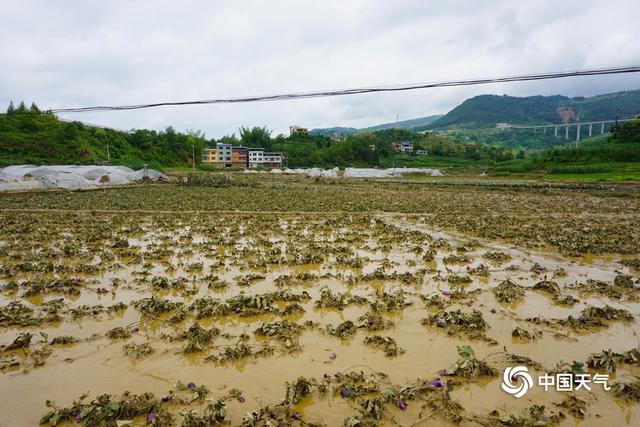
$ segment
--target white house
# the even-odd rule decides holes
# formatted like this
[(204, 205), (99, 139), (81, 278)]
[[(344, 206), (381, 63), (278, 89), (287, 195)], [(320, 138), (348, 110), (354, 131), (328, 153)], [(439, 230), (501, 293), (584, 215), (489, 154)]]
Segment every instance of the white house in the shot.
[(264, 149), (260, 148), (249, 148), (249, 168), (256, 168), (264, 166), (264, 153), (265, 155)]

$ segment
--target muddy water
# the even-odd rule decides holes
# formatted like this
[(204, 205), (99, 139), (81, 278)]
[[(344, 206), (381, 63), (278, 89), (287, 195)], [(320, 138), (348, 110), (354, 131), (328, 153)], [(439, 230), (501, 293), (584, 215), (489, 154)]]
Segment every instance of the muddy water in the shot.
[[(234, 388), (242, 390), (245, 402), (230, 400), (227, 405), (231, 425), (240, 424), (244, 414), (265, 405), (280, 403), (285, 396), (285, 384), (301, 376), (319, 379), (352, 370), (386, 373), (392, 383), (404, 386), (420, 378), (434, 378), (458, 359), (457, 346), (471, 344), (479, 360), (484, 358), (501, 373), (494, 377), (462, 382), (450, 394), (466, 411), (462, 425), (474, 425), (473, 415), (484, 416), (496, 408), (502, 414), (517, 414), (536, 403), (556, 412), (566, 393), (535, 388), (522, 399), (515, 399), (500, 390), (502, 370), (509, 365), (502, 350), (530, 358), (544, 367), (531, 373), (550, 371), (560, 362), (586, 361), (590, 354), (606, 349), (623, 352), (639, 345), (636, 322), (610, 322), (608, 328), (578, 333), (529, 322), (526, 318), (560, 319), (578, 315), (588, 305), (627, 309), (636, 319), (640, 312), (640, 304), (575, 292), (565, 287), (591, 279), (613, 282), (618, 271), (633, 273), (608, 259), (567, 259), (551, 253), (528, 252), (499, 242), (474, 241), (464, 236), (427, 229), (416, 217), (386, 215), (378, 217), (390, 228), (374, 228), (368, 220), (345, 224), (318, 227), (317, 221), (304, 218), (275, 221), (267, 220), (257, 225), (250, 220), (229, 226), (216, 222), (217, 230), (205, 230), (184, 218), (179, 221), (168, 219), (160, 225), (141, 217), (142, 233), (117, 228), (113, 233), (127, 239), (133, 251), (140, 254), (160, 246), (171, 253), (136, 261), (135, 253), (120, 257), (104, 271), (86, 277), (93, 280), (75, 297), (64, 296), (65, 308), (133, 302), (151, 295), (188, 304), (206, 295), (225, 300), (239, 294), (258, 295), (285, 289), (293, 293), (307, 292), (311, 298), (300, 303), (306, 312), (285, 317), (273, 312), (244, 318), (234, 313), (198, 321), (204, 328), (217, 327), (229, 338), (219, 337), (205, 351), (186, 354), (181, 351), (184, 343), (162, 339), (162, 335), (185, 330), (196, 320), (192, 317), (178, 323), (167, 323), (168, 315), (147, 319), (131, 306), (121, 312), (76, 318), (66, 315), (60, 322), (32, 327), (5, 326), (0, 329), (0, 344), (10, 344), (20, 331), (33, 332), (32, 349), (42, 345), (41, 331), (50, 338), (67, 334), (80, 340), (75, 344), (51, 346), (52, 352), (41, 367), (31, 364), (28, 350), (11, 350), (5, 354), (19, 359), (21, 367), (4, 369), (0, 375), (0, 426), (34, 425), (46, 411), (45, 400), (52, 399), (59, 405), (68, 405), (81, 394), (109, 394), (153, 392), (158, 396), (166, 395), (178, 380), (207, 386), (215, 399)], [(323, 287), (375, 300), (376, 291), (405, 291), (410, 304), (401, 310), (382, 314), (394, 323), (393, 328), (375, 334), (393, 337), (405, 353), (389, 358), (380, 350), (363, 343), (364, 338), (375, 333), (360, 329), (348, 340), (329, 335), (326, 328), (348, 320), (355, 321), (369, 310), (368, 305), (349, 304), (342, 308), (316, 308)], [(479, 310), (489, 326), (486, 335), (498, 345), (449, 334), (439, 327), (421, 325), (421, 319), (438, 310), (426, 307), (422, 299), (454, 288), (445, 277), (463, 274), (482, 263), (489, 265), (489, 277), (471, 276), (472, 282), (463, 286), (467, 292), (480, 291), (462, 302), (448, 301), (446, 309)], [(219, 363), (204, 360), (248, 334), (252, 346), (274, 341), (252, 334), (259, 325), (285, 319), (301, 324), (311, 320), (317, 326), (304, 331), (300, 338), (301, 351), (292, 353), (277, 345), (274, 356), (246, 358)], [(623, 402), (596, 385), (591, 392), (580, 391), (575, 394), (589, 403), (587, 414), (581, 425), (640, 424), (639, 406)], [(288, 254), (308, 253), (310, 242), (346, 247), (365, 262), (356, 268), (336, 264), (337, 255), (325, 254), (321, 262), (268, 264), (253, 268), (248, 262), (257, 258), (255, 249), (276, 248)], [(337, 395), (320, 396), (313, 392), (294, 407), (308, 421), (340, 426), (346, 417), (357, 415), (358, 404)], [(391, 404), (381, 420), (382, 425), (444, 425), (452, 423), (439, 414), (422, 411), (418, 400), (403, 411)], [(522, 302), (499, 304), (491, 289), (507, 278), (527, 288)], [(530, 288), (544, 278), (555, 280), (565, 293), (580, 299), (572, 308), (555, 304), (548, 293)], [(189, 296), (178, 290), (153, 290), (142, 277), (184, 278), (196, 291)], [(417, 283), (406, 284), (399, 280), (369, 280), (362, 277), (382, 267), (389, 273), (424, 272)], [(0, 298), (2, 307), (15, 300), (34, 307), (61, 296), (52, 292), (21, 299), (19, 292), (5, 292)], [(425, 261), (413, 248), (435, 238), (449, 242), (450, 248), (438, 248), (434, 261)], [(127, 357), (122, 344), (148, 342), (156, 351), (142, 358)], [(297, 273), (312, 273), (320, 277), (292, 285), (277, 286), (276, 278)], [(139, 328), (129, 340), (110, 340), (103, 335), (115, 326), (130, 329), (136, 324)], [(540, 333), (538, 340), (523, 341), (510, 336), (516, 325)], [(624, 365), (611, 378), (611, 382), (640, 375), (640, 368)], [(209, 289), (204, 278), (209, 273), (230, 284), (225, 289)], [(482, 258), (487, 251), (501, 251), (511, 258), (498, 264)], [(442, 260), (464, 245), (465, 262), (446, 264)], [(248, 286), (239, 286), (239, 278), (254, 272), (264, 276)], [(37, 274), (18, 272), (14, 278), (1, 281), (34, 279)], [(74, 236), (73, 223), (61, 224), (57, 227)], [(575, 425), (579, 421), (569, 414), (561, 424)], [(230, 239), (221, 243), (215, 236), (224, 234)], [(530, 271), (537, 263), (544, 269), (540, 272)], [(58, 244), (54, 238), (41, 246)], [(97, 293), (98, 288), (107, 288), (107, 293)], [(123, 283), (114, 288), (114, 278)], [(348, 277), (360, 278), (350, 284)], [(3, 261), (12, 262), (9, 253)]]

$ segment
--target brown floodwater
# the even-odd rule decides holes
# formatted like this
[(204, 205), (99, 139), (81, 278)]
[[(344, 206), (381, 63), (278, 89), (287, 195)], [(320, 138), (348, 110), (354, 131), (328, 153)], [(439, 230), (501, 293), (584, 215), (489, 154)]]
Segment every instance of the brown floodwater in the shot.
[[(485, 241), (458, 234), (429, 229), (415, 217), (382, 214), (379, 218), (393, 226), (446, 240), (452, 249), (438, 249), (434, 262), (426, 262), (406, 244), (394, 240), (386, 246), (373, 235), (346, 246), (366, 261), (358, 268), (335, 264), (335, 255), (329, 255), (321, 262), (299, 265), (268, 264), (265, 269), (248, 267), (242, 251), (255, 245), (252, 232), (241, 227), (235, 245), (210, 244), (211, 236), (177, 223), (171, 233), (147, 230), (127, 240), (141, 251), (160, 246), (170, 249), (171, 255), (163, 259), (147, 259), (148, 269), (135, 262), (87, 276), (94, 280), (75, 297), (65, 296), (66, 307), (128, 303), (151, 295), (188, 303), (206, 294), (224, 300), (242, 293), (250, 296), (286, 289), (296, 294), (306, 290), (311, 299), (299, 302), (306, 312), (283, 317), (274, 312), (245, 318), (234, 314), (198, 320), (204, 328), (217, 327), (230, 338), (218, 337), (210, 350), (186, 354), (181, 351), (183, 343), (162, 339), (162, 334), (172, 334), (194, 323), (194, 318), (178, 324), (166, 323), (167, 316), (145, 320), (131, 305), (122, 312), (73, 319), (68, 317), (58, 323), (29, 327), (0, 327), (0, 344), (10, 344), (20, 331), (33, 332), (32, 346), (42, 341), (40, 331), (51, 337), (69, 335), (78, 339), (78, 343), (52, 346), (52, 352), (41, 367), (32, 366), (24, 350), (13, 350), (9, 353), (21, 361), (21, 367), (0, 372), (0, 426), (35, 425), (47, 409), (43, 403), (48, 399), (65, 406), (87, 391), (91, 397), (104, 393), (119, 394), (127, 390), (135, 393), (150, 392), (165, 396), (178, 380), (207, 386), (215, 398), (232, 389), (241, 389), (246, 401), (229, 400), (227, 407), (231, 425), (239, 425), (245, 412), (283, 401), (286, 383), (304, 377), (317, 378), (351, 370), (384, 372), (392, 383), (402, 385), (414, 382), (417, 378), (432, 379), (458, 359), (457, 346), (471, 344), (478, 359), (485, 359), (500, 372), (498, 376), (463, 382), (450, 393), (469, 414), (485, 416), (495, 408), (503, 414), (518, 414), (535, 403), (555, 411), (566, 393), (535, 388), (519, 400), (500, 390), (502, 370), (508, 365), (501, 350), (525, 356), (541, 364), (544, 370), (530, 370), (537, 375), (553, 369), (558, 362), (586, 361), (589, 355), (607, 349), (623, 352), (639, 345), (638, 322), (610, 322), (610, 327), (578, 333), (529, 322), (525, 318), (559, 319), (579, 315), (586, 305), (608, 306), (628, 310), (637, 320), (640, 304), (594, 295), (582, 295), (564, 286), (592, 279), (613, 282), (618, 271), (634, 274), (611, 259), (598, 257), (566, 258), (554, 253), (523, 250), (507, 243)], [(412, 304), (400, 310), (382, 315), (394, 323), (392, 329), (374, 333), (392, 337), (405, 352), (397, 357), (387, 357), (382, 350), (363, 344), (364, 337), (375, 334), (360, 328), (352, 338), (342, 340), (325, 332), (326, 326), (357, 319), (369, 310), (368, 305), (350, 304), (343, 309), (314, 307), (322, 288), (371, 298), (378, 291), (405, 291)], [(446, 309), (479, 310), (490, 327), (485, 334), (499, 344), (447, 334), (439, 328), (421, 325), (421, 320), (436, 311), (419, 299), (456, 288), (445, 280), (446, 275), (461, 274), (482, 263), (489, 265), (489, 277), (471, 276), (472, 282), (463, 287), (468, 292), (479, 290), (472, 298), (448, 305)], [(220, 363), (204, 360), (217, 349), (235, 343), (241, 334), (249, 334), (254, 345), (271, 340), (252, 336), (257, 326), (283, 318), (297, 322), (316, 321), (317, 327), (304, 330), (300, 338), (301, 351), (289, 353), (276, 346), (275, 354)], [(640, 425), (640, 406), (622, 401), (598, 386), (575, 394), (590, 404), (584, 421), (568, 415), (560, 425)], [(357, 415), (357, 404), (338, 395), (321, 396), (314, 393), (295, 405), (306, 421), (341, 425), (346, 417)], [(315, 238), (326, 243), (337, 232), (330, 230), (323, 234), (305, 228), (306, 217), (279, 221), (278, 226), (266, 230), (263, 237), (289, 252), (296, 252), (301, 244)], [(451, 422), (434, 413), (421, 413), (420, 401), (410, 401), (405, 411), (391, 405), (383, 418), (382, 425), (447, 425)], [(353, 284), (345, 283), (344, 276), (371, 274), (386, 262), (388, 271), (416, 273), (420, 268), (430, 269), (418, 283), (406, 283), (396, 280), (360, 280)], [(135, 279), (146, 276), (182, 277), (197, 288), (192, 296), (169, 290), (152, 290)], [(499, 303), (490, 289), (507, 278), (526, 288), (522, 301), (508, 304)], [(580, 301), (571, 307), (555, 304), (551, 294), (529, 288), (546, 277), (558, 283), (564, 293), (577, 297)], [(6, 292), (0, 296), (0, 306), (18, 300), (35, 307), (61, 295), (41, 294), (25, 298)], [(276, 279), (283, 275), (307, 272), (325, 276), (292, 286), (277, 286)], [(123, 344), (148, 342), (156, 352), (138, 359), (124, 355)], [(116, 327), (130, 328), (135, 324), (141, 328), (125, 341), (105, 338), (105, 332)], [(611, 375), (611, 380), (633, 380), (640, 372), (640, 367), (624, 365)], [(230, 285), (223, 289), (208, 289), (200, 280), (209, 270)], [(531, 342), (513, 338), (510, 332), (517, 326), (540, 332), (540, 336)], [(442, 259), (461, 246), (469, 246), (464, 254), (471, 262), (445, 264)], [(498, 263), (481, 258), (486, 251), (498, 251), (510, 255), (510, 260)], [(247, 286), (238, 286), (237, 277), (260, 272), (264, 277)], [(185, 271), (186, 266), (202, 262), (202, 270)], [(536, 263), (545, 268), (539, 275), (530, 271)], [(113, 279), (120, 279), (124, 284), (113, 289)], [(18, 280), (28, 279), (33, 275), (20, 273)], [(223, 267), (216, 267), (219, 258), (225, 259)], [(99, 288), (107, 288), (106, 294), (94, 292)], [(468, 418), (461, 425), (474, 425)]]

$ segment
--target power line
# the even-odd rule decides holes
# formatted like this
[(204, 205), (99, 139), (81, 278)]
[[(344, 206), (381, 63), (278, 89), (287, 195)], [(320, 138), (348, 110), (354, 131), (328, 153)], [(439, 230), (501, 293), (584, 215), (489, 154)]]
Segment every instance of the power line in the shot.
[(188, 101), (167, 102), (114, 106), (99, 106), (51, 109), (46, 112), (52, 113), (77, 113), (101, 111), (111, 111), (134, 110), (171, 106), (242, 103), (270, 101), (277, 101), (350, 95), (372, 93), (405, 91), (443, 87), (468, 86), (486, 84), (556, 79), (570, 77), (604, 75), (635, 73), (640, 72), (640, 65), (569, 71), (555, 72), (514, 76), (450, 81), (430, 83), (406, 84), (387, 86), (380, 86), (321, 91), (305, 92), (259, 96), (251, 96)]

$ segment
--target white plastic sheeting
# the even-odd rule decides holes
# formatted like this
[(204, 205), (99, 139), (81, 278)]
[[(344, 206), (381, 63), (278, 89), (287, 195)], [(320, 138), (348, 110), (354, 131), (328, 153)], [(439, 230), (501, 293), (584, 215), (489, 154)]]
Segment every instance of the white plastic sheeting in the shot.
[(124, 166), (88, 166), (66, 165), (45, 166), (23, 165), (11, 166), (0, 169), (0, 191), (57, 188), (79, 190), (127, 184), (142, 180), (145, 176), (153, 180), (168, 180), (167, 176), (153, 169), (140, 170), (136, 171)]
[[(436, 177), (443, 176), (441, 169), (419, 168), (394, 168), (384, 169), (362, 168), (347, 168), (342, 172), (337, 168), (324, 170), (319, 168), (281, 169), (273, 169), (269, 172), (276, 174), (300, 174), (315, 177), (338, 178), (342, 177), (351, 178), (384, 178), (398, 176), (405, 174), (424, 174)], [(251, 169), (246, 169), (243, 173), (254, 173), (265, 172)]]
[(346, 168), (343, 174), (344, 177), (357, 178), (383, 178), (397, 176), (405, 174), (424, 174), (432, 176), (444, 176), (440, 169), (420, 168), (392, 168), (384, 169), (362, 168)]
[[(339, 178), (339, 168), (335, 168), (326, 170), (318, 168), (310, 168), (288, 169), (290, 168), (281, 169), (275, 168), (270, 170), (269, 173), (276, 174), (296, 174), (305, 175), (313, 177)], [(265, 173), (267, 171), (260, 171), (253, 169), (246, 169), (242, 172), (249, 174), (261, 173)]]
[(317, 168), (313, 168), (309, 169), (305, 170), (307, 176), (316, 177), (338, 178), (339, 169), (337, 168), (325, 170)]
[(59, 188), (73, 190), (83, 190), (95, 187), (94, 182), (88, 180), (82, 176), (73, 173), (53, 172), (41, 176), (38, 180), (43, 188)]
[(339, 170), (336, 166), (336, 168), (330, 169), (325, 170), (320, 168), (312, 168), (290, 169), (284, 169), (282, 173), (289, 174), (297, 174), (306, 175), (312, 177), (317, 177), (338, 178)]

